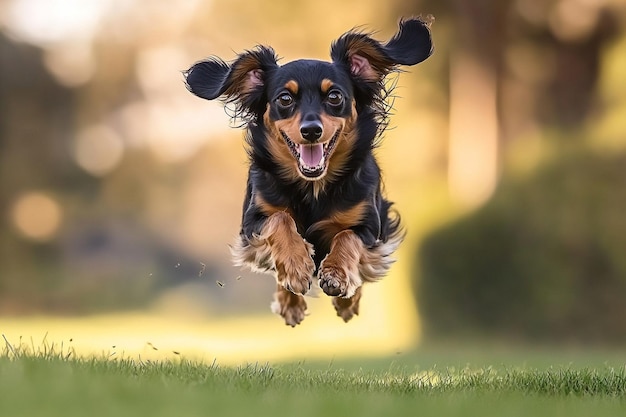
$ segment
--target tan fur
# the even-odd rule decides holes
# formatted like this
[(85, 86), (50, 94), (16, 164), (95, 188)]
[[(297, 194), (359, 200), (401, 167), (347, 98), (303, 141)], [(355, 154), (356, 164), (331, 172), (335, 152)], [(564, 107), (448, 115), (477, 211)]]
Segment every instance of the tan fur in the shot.
[(307, 234), (321, 232), (322, 239), (329, 243), (336, 234), (343, 230), (346, 230), (360, 223), (368, 207), (368, 203), (364, 202), (360, 202), (354, 206), (344, 211), (337, 211), (331, 214), (327, 219), (321, 220), (311, 225), (307, 231)]
[(290, 214), (290, 210), (286, 207), (276, 206), (269, 203), (259, 194), (255, 193), (253, 198), (255, 206), (261, 210), (263, 214), (269, 217), (273, 214), (280, 211), (284, 211)]
[(332, 86), (334, 85), (332, 81), (328, 79), (323, 79), (321, 83), (321, 92), (325, 94), (329, 91)]
[(299, 84), (294, 80), (290, 80), (285, 84), (285, 88), (289, 91), (294, 95), (297, 95), (299, 88)]

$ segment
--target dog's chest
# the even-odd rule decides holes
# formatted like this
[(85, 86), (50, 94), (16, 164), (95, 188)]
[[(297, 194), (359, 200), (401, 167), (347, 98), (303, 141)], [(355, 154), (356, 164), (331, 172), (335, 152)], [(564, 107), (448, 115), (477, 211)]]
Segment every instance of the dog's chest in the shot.
[(317, 242), (329, 244), (337, 233), (343, 230), (346, 230), (358, 225), (362, 220), (366, 207), (365, 203), (359, 203), (346, 207), (339, 207), (331, 202), (326, 201), (305, 205), (295, 205), (293, 208), (293, 216), (300, 234), (313, 243)]

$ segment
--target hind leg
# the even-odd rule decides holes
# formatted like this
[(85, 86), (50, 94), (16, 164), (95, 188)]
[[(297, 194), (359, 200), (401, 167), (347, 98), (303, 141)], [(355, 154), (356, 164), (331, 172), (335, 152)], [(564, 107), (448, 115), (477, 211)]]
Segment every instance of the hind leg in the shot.
[(294, 327), (302, 322), (306, 314), (307, 306), (303, 296), (292, 293), (279, 284), (275, 293), (274, 294), (274, 300), (271, 305), (271, 311), (283, 317), (287, 325)]
[(359, 314), (359, 305), (361, 297), (361, 291), (362, 287), (358, 287), (355, 292), (353, 296), (350, 298), (335, 297), (331, 300), (336, 311), (338, 316), (342, 318), (346, 323), (354, 317), (354, 316)]

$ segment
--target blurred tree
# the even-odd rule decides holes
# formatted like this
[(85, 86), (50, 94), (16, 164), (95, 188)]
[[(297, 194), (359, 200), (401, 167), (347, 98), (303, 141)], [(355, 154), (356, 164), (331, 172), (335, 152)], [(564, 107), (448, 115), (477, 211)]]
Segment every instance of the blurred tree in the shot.
[[(13, 206), (18, 195), (24, 190), (56, 190), (75, 174), (66, 152), (65, 136), (72, 128), (74, 121), (71, 109), (75, 98), (72, 92), (56, 84), (41, 64), (41, 51), (37, 48), (15, 43), (0, 32), (0, 217), (4, 223), (0, 237), (0, 307), (11, 308), (28, 298), (30, 292), (45, 281), (41, 266), (49, 264), (59, 252), (55, 247), (44, 245), (30, 245), (17, 237), (11, 224)], [(34, 258), (39, 259), (42, 265), (34, 265), (28, 261)], [(26, 285), (27, 278), (34, 278)]]
[[(580, 129), (593, 112), (601, 51), (624, 28), (624, 4), (610, 0), (589, 1), (575, 0), (483, 0), (474, 1), (454, 0), (443, 1), (420, 0), (398, 3), (399, 15), (430, 13), (436, 16), (435, 33), (436, 53), (449, 55), (450, 69), (449, 78), (441, 88), (450, 88), (450, 124), (448, 168), (449, 185), (453, 198), (464, 205), (475, 206), (485, 201), (495, 189), (500, 171), (500, 159), (507, 145), (531, 131), (555, 126), (572, 130)], [(447, 34), (446, 42), (438, 42), (438, 32)]]

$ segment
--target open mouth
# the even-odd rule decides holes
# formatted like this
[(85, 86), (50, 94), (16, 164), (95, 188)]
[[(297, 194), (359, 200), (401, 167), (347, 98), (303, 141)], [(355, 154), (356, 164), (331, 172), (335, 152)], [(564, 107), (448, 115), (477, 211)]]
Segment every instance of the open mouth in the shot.
[(281, 130), (282, 135), (289, 148), (290, 151), (298, 163), (298, 167), (302, 175), (307, 179), (313, 180), (318, 179), (326, 172), (329, 157), (334, 149), (340, 132), (337, 130), (331, 139), (325, 143), (303, 144), (297, 144), (290, 140), (288, 136)]

